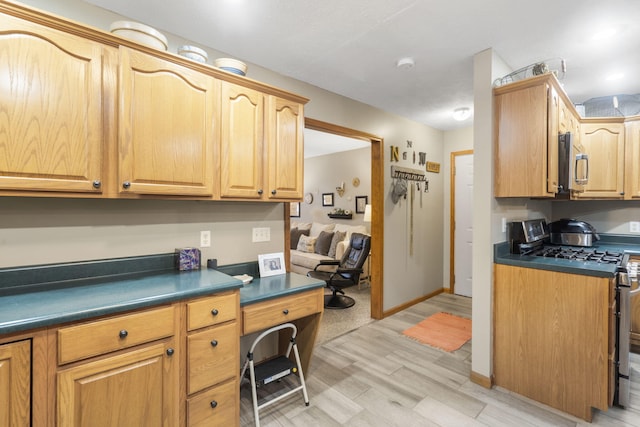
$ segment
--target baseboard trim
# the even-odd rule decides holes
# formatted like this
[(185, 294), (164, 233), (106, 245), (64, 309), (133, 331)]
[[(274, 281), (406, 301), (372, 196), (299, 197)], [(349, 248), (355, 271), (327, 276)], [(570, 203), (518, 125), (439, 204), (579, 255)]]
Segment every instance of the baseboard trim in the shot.
[(491, 377), (487, 377), (474, 371), (471, 371), (470, 378), (470, 380), (474, 383), (489, 389), (493, 387), (493, 382)]
[(384, 318), (397, 313), (416, 304), (426, 300), (440, 294), (444, 292), (444, 287), (427, 295), (417, 298), (406, 303), (383, 312), (383, 318)]

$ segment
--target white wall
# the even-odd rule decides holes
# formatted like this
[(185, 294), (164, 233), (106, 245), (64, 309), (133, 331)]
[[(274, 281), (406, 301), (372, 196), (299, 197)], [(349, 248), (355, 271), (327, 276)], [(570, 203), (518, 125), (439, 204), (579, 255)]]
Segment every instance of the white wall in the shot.
[[(8, 209), (15, 201), (11, 198), (1, 198), (0, 203), (0, 216), (9, 220), (0, 224), (0, 264), (7, 265), (55, 262), (61, 258), (90, 259), (97, 253), (101, 257), (115, 257), (144, 252), (157, 253), (176, 246), (193, 245), (203, 221), (212, 228), (212, 241), (220, 247), (234, 247), (234, 251), (220, 256), (230, 262), (245, 261), (266, 250), (280, 250), (282, 242), (275, 236), (268, 248), (253, 244), (241, 237), (249, 234), (252, 227), (266, 220), (272, 227), (272, 236), (281, 225), (275, 216), (281, 204), (268, 204), (263, 207), (242, 203), (205, 203), (206, 207), (188, 202), (142, 204), (130, 201), (83, 201), (80, 213), (84, 226), (62, 225), (50, 221), (47, 212), (52, 209), (71, 213), (77, 207), (70, 201), (47, 199), (35, 199)], [(385, 198), (384, 263), (384, 294), (383, 309), (388, 310), (442, 288), (442, 271), (443, 185), (442, 174), (430, 174), (430, 192), (423, 195), (423, 207), (414, 209), (414, 255), (409, 254), (409, 214), (406, 202), (394, 206), (388, 197), (391, 184), (389, 150), (390, 145), (404, 146), (407, 140), (413, 140), (415, 151), (426, 151), (428, 160), (443, 164), (443, 132), (272, 72), (249, 63), (248, 77), (300, 94), (311, 99), (305, 109), (305, 116), (375, 135), (384, 139), (384, 189)], [(124, 18), (78, 0), (28, 0), (24, 3), (106, 30), (112, 21)], [(116, 226), (91, 221), (100, 217), (104, 210), (121, 210), (156, 225), (152, 228), (142, 223), (128, 224), (126, 214), (116, 215)], [(230, 236), (218, 227), (218, 212), (222, 205), (226, 215), (238, 219)], [(188, 41), (157, 28), (169, 38), (170, 52)], [(34, 222), (23, 224), (17, 231), (6, 225), (18, 221), (20, 217), (29, 218)], [(16, 257), (14, 246), (19, 238), (26, 242), (19, 247), (29, 256)], [(212, 58), (231, 55), (202, 45)], [(168, 242), (162, 245), (142, 243), (152, 233), (156, 242)], [(179, 227), (166, 214), (166, 208), (173, 212), (173, 217), (183, 220)], [(100, 246), (100, 250), (87, 249), (93, 245)], [(404, 166), (409, 162), (399, 162)]]
[[(365, 225), (370, 231), (369, 224), (363, 222), (364, 214), (356, 214), (355, 197), (360, 196), (367, 196), (369, 204), (371, 200), (371, 146), (360, 149), (347, 151), (305, 159), (304, 172), (304, 192), (313, 194), (314, 199), (311, 204), (301, 203), (301, 218), (292, 218), (292, 221), (330, 223), (330, 222), (343, 223), (349, 225)], [(352, 220), (331, 219), (326, 215), (335, 208), (339, 208), (352, 211)], [(322, 207), (322, 193), (334, 193), (334, 207)], [(345, 185), (345, 191), (341, 198), (336, 189), (343, 181)], [(359, 178), (361, 184), (357, 187), (352, 186), (352, 182), (355, 177)]]

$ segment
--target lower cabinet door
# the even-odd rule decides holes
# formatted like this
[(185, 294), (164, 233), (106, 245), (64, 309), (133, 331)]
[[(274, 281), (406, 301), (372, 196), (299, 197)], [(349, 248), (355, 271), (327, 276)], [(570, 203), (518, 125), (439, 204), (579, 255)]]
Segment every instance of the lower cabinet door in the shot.
[(204, 392), (188, 400), (188, 423), (189, 427), (233, 426), (239, 426), (239, 387), (237, 379), (229, 380), (229, 381)]
[(29, 340), (25, 340), (8, 344), (0, 345), (0, 426), (25, 427), (30, 426), (30, 420), (31, 398), (30, 392), (31, 376), (31, 348)]
[(127, 352), (103, 359), (86, 362), (58, 372), (57, 401), (57, 427), (75, 426), (110, 427), (133, 426), (141, 427), (174, 426), (178, 425), (178, 392), (177, 369), (179, 364), (171, 343), (167, 342)]

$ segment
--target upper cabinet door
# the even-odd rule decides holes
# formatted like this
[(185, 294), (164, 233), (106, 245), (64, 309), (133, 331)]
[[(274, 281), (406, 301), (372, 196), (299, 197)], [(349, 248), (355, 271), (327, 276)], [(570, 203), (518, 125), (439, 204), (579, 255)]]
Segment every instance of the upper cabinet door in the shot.
[(238, 198), (261, 199), (264, 192), (264, 131), (264, 95), (258, 91), (222, 81), (221, 96), (220, 162), (220, 194), (222, 198)]
[(213, 195), (213, 181), (214, 161), (213, 157), (214, 93), (214, 78), (159, 58), (124, 47), (120, 48), (119, 150), (119, 184), (121, 193), (209, 196)]
[(537, 79), (533, 84), (531, 80), (494, 89), (495, 123), (495, 144), (494, 193), (495, 197), (554, 197), (557, 190), (557, 158), (558, 100), (557, 93), (543, 80)]
[(97, 43), (6, 15), (0, 16), (0, 189), (63, 192), (89, 192), (100, 193), (102, 189), (102, 147), (103, 133), (102, 110), (102, 45)]
[[(625, 148), (626, 152), (625, 157), (625, 199), (640, 199), (640, 118), (626, 123), (625, 132)], [(640, 302), (636, 305), (640, 308)], [(637, 320), (640, 321), (640, 316)]]
[(589, 157), (589, 170), (588, 181), (583, 192), (579, 194), (579, 198), (624, 198), (624, 123), (608, 123), (602, 122), (582, 123), (581, 128), (581, 135), (580, 140), (585, 152)]
[(269, 116), (268, 125), (268, 199), (301, 199), (303, 190), (303, 130), (304, 126), (303, 105), (273, 96), (269, 96), (268, 112)]

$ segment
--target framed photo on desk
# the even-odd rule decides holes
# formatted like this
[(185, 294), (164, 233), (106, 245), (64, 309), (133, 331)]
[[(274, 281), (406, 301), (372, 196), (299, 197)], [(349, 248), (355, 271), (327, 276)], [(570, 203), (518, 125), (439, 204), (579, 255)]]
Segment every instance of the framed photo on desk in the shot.
[(284, 255), (283, 253), (272, 253), (270, 254), (264, 254), (258, 255), (258, 263), (259, 267), (260, 277), (266, 277), (278, 275), (286, 274)]

